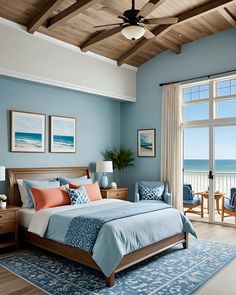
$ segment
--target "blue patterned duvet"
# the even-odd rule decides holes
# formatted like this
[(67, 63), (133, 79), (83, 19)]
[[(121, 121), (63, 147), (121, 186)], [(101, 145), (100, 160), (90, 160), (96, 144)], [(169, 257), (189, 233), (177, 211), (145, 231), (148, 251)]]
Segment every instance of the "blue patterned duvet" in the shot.
[(195, 232), (189, 220), (177, 210), (162, 202), (145, 204), (141, 203), (133, 203), (122, 201), (115, 201), (95, 206), (69, 210), (52, 215), (49, 221), (46, 237), (61, 243), (75, 247), (79, 247), (81, 249), (92, 253), (92, 257), (100, 267), (106, 276), (109, 276), (122, 259), (124, 255), (138, 249), (156, 242), (182, 232), (189, 232), (195, 235)]

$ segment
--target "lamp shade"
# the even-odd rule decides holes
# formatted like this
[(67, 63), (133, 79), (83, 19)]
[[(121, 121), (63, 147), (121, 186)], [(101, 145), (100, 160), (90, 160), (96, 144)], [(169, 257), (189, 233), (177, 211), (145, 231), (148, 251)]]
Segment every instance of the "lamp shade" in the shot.
[(113, 166), (112, 161), (99, 161), (101, 162), (97, 162), (96, 165), (96, 172), (100, 172), (105, 173), (113, 172)]
[(124, 27), (122, 30), (122, 34), (128, 39), (131, 40), (136, 40), (142, 37), (144, 34), (146, 30), (143, 27), (135, 25), (131, 25), (131, 26)]
[(0, 181), (5, 181), (5, 167), (4, 166), (0, 166)]

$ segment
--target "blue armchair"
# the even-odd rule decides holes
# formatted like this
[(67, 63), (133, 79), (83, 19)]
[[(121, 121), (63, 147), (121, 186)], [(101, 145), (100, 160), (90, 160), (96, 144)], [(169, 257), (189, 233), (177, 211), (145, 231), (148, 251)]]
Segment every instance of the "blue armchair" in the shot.
[[(223, 223), (225, 217), (234, 216), (235, 218), (235, 225), (236, 223), (236, 188), (231, 188), (230, 194), (230, 198), (228, 198), (224, 196), (222, 198), (222, 212), (221, 219)], [(225, 216), (225, 213), (229, 214)]]
[(155, 188), (160, 188), (160, 191), (164, 190), (163, 191), (163, 193), (161, 195), (161, 200), (158, 200), (159, 201), (162, 201), (170, 205), (172, 205), (172, 198), (170, 193), (168, 193), (168, 185), (166, 182), (158, 181), (140, 181), (135, 183), (135, 195), (134, 202), (158, 202), (155, 200), (142, 200), (142, 196), (140, 194), (140, 186), (141, 186), (152, 189)]
[[(187, 211), (184, 211), (184, 214), (189, 213), (193, 213), (201, 215), (201, 218), (203, 218), (203, 200), (202, 200), (193, 192), (191, 184), (184, 184), (183, 187), (183, 205), (184, 209), (187, 208)], [(200, 212), (199, 212), (193, 209), (195, 208), (201, 206), (201, 208)]]

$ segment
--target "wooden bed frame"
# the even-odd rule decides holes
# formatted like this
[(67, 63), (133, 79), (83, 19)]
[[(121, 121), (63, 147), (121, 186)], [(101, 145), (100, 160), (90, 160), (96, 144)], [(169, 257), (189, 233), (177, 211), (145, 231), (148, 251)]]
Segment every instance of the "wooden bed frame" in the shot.
[[(25, 179), (40, 180), (53, 179), (61, 177), (79, 177), (85, 175), (90, 176), (90, 171), (88, 167), (58, 167), (54, 168), (19, 168), (7, 169), (9, 184), (9, 205), (20, 206), (22, 205), (16, 179)], [(106, 278), (106, 285), (111, 288), (115, 282), (115, 274), (154, 255), (180, 243), (182, 243), (184, 248), (188, 247), (188, 233), (181, 233), (168, 238), (125, 255), (122, 260), (111, 275), (112, 276)], [(48, 239), (42, 238), (29, 232), (25, 228), (21, 228), (20, 230), (23, 237), (23, 241), (62, 256), (79, 263), (99, 271), (102, 271), (92, 258), (91, 254), (78, 248), (76, 248), (58, 243)]]

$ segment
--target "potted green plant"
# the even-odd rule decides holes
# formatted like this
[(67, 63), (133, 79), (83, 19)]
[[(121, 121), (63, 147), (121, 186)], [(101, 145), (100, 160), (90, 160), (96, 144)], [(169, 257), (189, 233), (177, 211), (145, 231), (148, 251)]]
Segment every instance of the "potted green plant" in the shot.
[(128, 167), (134, 166), (134, 162), (133, 164), (134, 158), (133, 153), (131, 149), (127, 148), (120, 146), (122, 147), (117, 148), (113, 148), (111, 149), (107, 148), (105, 152), (105, 156), (106, 160), (111, 160), (113, 163), (113, 168), (118, 170), (118, 184), (120, 181), (120, 175), (123, 170)]

